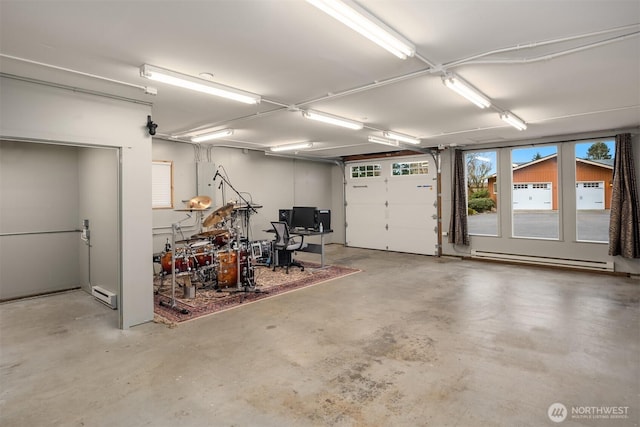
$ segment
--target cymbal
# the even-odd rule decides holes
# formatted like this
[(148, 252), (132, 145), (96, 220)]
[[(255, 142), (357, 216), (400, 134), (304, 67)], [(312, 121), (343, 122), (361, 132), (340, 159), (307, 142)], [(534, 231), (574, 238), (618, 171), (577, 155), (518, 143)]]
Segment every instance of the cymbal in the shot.
[(210, 227), (215, 225), (223, 221), (233, 210), (233, 203), (229, 203), (224, 206), (217, 209), (208, 216), (203, 222), (203, 226)]
[(228, 234), (230, 230), (226, 229), (215, 229), (213, 230), (207, 231), (194, 235), (194, 237), (206, 238), (223, 234)]
[(207, 196), (196, 196), (188, 201), (186, 205), (190, 208), (199, 209), (204, 209), (209, 208), (212, 202), (211, 198)]

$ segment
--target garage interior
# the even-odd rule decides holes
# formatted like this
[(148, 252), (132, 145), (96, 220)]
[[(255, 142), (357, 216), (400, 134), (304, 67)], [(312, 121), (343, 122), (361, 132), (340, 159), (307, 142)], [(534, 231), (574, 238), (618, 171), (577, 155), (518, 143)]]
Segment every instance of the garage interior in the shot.
[[(394, 55), (319, 8), (325, 1), (108, 2), (0, 1), (0, 425), (524, 425), (638, 425), (640, 384), (640, 254), (617, 250), (619, 240), (638, 248), (638, 201), (623, 233), (614, 226), (622, 186), (635, 187), (640, 168), (640, 4), (635, 1), (553, 2), (479, 2), (337, 1), (399, 39), (408, 50)], [(359, 269), (358, 273), (177, 325), (155, 321), (154, 279), (164, 272), (157, 257), (185, 249), (204, 231), (227, 231), (238, 240), (226, 249), (239, 255), (253, 243), (273, 241), (272, 221), (296, 205), (330, 212), (330, 230), (307, 230), (308, 244), (326, 248), (325, 263)], [(256, 207), (242, 227), (224, 217), (209, 228), (202, 221), (230, 205), (241, 211), (243, 202)], [(319, 263), (319, 254), (300, 250), (293, 256), (309, 267)], [(460, 83), (477, 96), (474, 103), (449, 88)], [(632, 160), (629, 181), (621, 181), (619, 165)], [(225, 89), (244, 102), (210, 95)], [(210, 200), (210, 207), (193, 209), (193, 200)], [(319, 117), (351, 128), (310, 120)], [(214, 132), (219, 139), (201, 140)]]

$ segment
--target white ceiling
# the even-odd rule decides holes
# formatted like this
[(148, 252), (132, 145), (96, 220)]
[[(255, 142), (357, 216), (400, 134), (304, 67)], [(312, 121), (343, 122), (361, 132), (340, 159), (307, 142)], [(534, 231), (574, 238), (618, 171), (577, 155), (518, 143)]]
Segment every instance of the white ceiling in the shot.
[[(302, 0), (158, 1), (0, 1), (0, 72), (151, 102), (158, 138), (213, 126), (236, 129), (233, 136), (213, 143), (259, 149), (287, 143), (313, 141), (314, 148), (300, 155), (327, 158), (395, 150), (391, 147), (366, 142), (368, 135), (381, 136), (381, 130), (391, 130), (422, 138), (421, 148), (529, 139), (560, 135), (640, 126), (640, 2), (608, 0), (591, 1), (557, 0), (553, 1), (487, 0), (440, 1), (416, 0), (363, 0), (358, 3), (416, 45), (418, 56), (402, 61)], [(138, 68), (145, 63), (195, 76), (205, 71), (214, 74), (213, 81), (262, 95), (261, 104), (250, 106), (141, 79)], [(455, 72), (486, 94), (497, 108), (481, 110), (444, 86), (441, 80), (442, 69)], [(311, 108), (367, 123), (364, 130), (352, 131), (304, 119), (298, 110)], [(50, 68), (42, 63), (138, 85), (157, 87), (157, 96), (147, 95), (140, 89)], [(501, 121), (497, 110), (510, 110), (528, 123), (528, 129), (520, 132)], [(470, 62), (469, 57), (520, 46)], [(532, 43), (559, 41), (533, 48)]]

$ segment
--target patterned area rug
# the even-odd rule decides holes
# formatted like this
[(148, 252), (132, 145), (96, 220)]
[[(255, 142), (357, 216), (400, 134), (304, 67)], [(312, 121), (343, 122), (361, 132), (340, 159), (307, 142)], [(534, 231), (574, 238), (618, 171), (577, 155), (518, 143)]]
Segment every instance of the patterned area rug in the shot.
[(223, 311), (263, 299), (272, 297), (306, 287), (318, 284), (359, 272), (361, 270), (338, 266), (327, 266), (320, 270), (318, 265), (305, 262), (305, 271), (292, 267), (287, 275), (283, 269), (278, 268), (275, 272), (265, 266), (254, 266), (254, 288), (247, 288), (245, 292), (237, 292), (237, 288), (224, 288), (219, 291), (205, 287), (200, 283), (193, 281), (192, 284), (195, 288), (195, 295), (191, 298), (184, 298), (184, 284), (190, 280), (183, 277), (176, 278), (175, 297), (175, 306), (173, 302), (170, 276), (155, 280), (154, 312), (154, 322), (163, 323), (173, 327), (180, 323)]

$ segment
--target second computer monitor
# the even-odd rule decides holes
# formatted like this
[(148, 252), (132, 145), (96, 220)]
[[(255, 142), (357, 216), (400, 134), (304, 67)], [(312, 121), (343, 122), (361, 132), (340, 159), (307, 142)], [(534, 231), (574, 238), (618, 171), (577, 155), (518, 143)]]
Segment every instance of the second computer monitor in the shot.
[(315, 229), (317, 224), (316, 207), (306, 207), (294, 206), (291, 212), (290, 225), (291, 227), (308, 229), (311, 230)]

